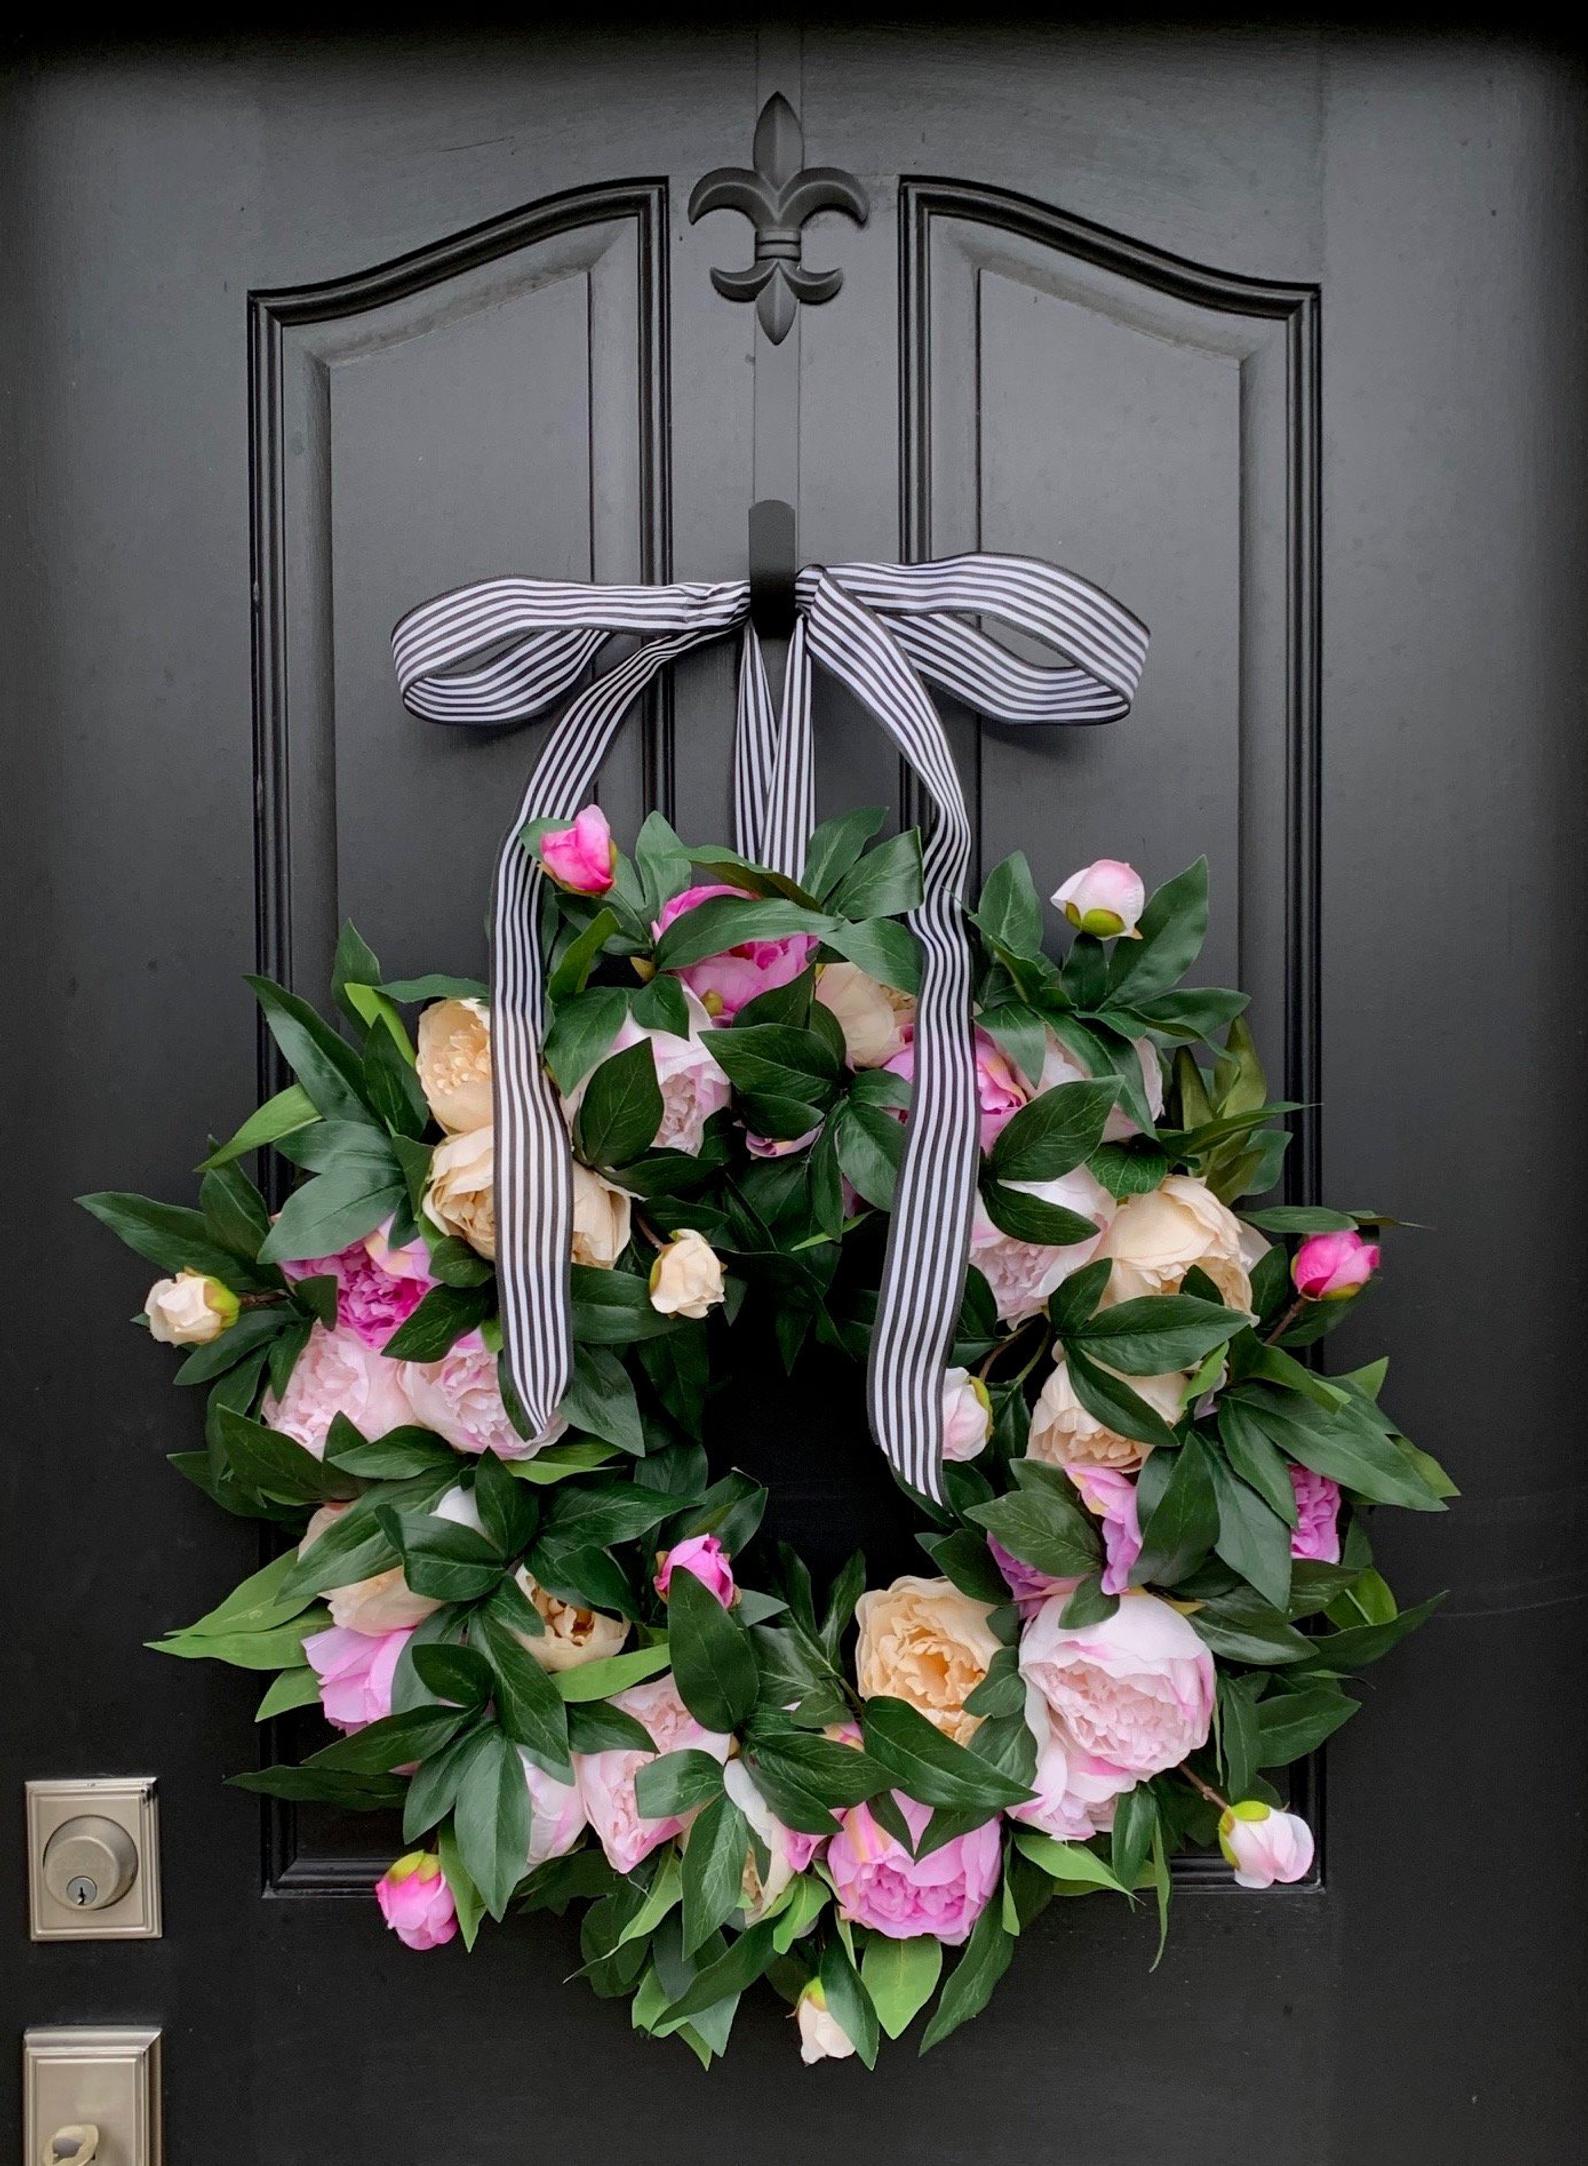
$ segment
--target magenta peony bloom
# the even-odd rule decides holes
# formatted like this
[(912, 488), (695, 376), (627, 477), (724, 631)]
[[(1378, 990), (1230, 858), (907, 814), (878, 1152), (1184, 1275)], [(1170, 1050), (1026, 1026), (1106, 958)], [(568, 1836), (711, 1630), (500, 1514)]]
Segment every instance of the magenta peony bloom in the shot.
[[(818, 943), (804, 934), (778, 938), (751, 940), (677, 970), (676, 975), (698, 995), (710, 1016), (731, 1021), (741, 1008), (758, 995), (792, 982), (806, 967)], [(725, 884), (699, 884), (664, 903), (653, 930), (658, 939), (677, 918), (712, 898), (733, 896), (752, 901), (745, 891)]]
[(1298, 1520), (1291, 1537), (1290, 1552), (1293, 1558), (1332, 1563), (1339, 1563), (1341, 1552), (1338, 1520), (1342, 1492), (1333, 1479), (1292, 1463), (1288, 1469), (1297, 1504)]
[(663, 1555), (654, 1582), (657, 1592), (665, 1599), (669, 1592), (674, 1571), (681, 1570), (691, 1575), (711, 1592), (723, 1608), (731, 1607), (735, 1593), (735, 1582), (729, 1559), (717, 1536), (708, 1534), (686, 1538)]
[(454, 1899), (435, 1852), (412, 1852), (396, 1861), (376, 1885), (376, 1898), (386, 1922), (408, 1948), (423, 1951), (438, 1947), (454, 1938), (458, 1930)]
[(1378, 1269), (1381, 1253), (1379, 1244), (1368, 1241), (1355, 1229), (1312, 1235), (1302, 1242), (1292, 1262), (1292, 1279), (1298, 1293), (1308, 1300), (1327, 1301), (1348, 1299), (1356, 1295)]
[[(980, 1143), (983, 1151), (990, 1150), (1000, 1132), (1028, 1100), (1028, 1095), (1014, 1068), (989, 1034), (978, 1026), (973, 1037), (980, 1119)], [(914, 1082), (914, 1027), (906, 1026), (902, 1049), (882, 1064), (884, 1070)]]
[(1066, 1471), (1090, 1511), (1101, 1518), (1106, 1560), (1099, 1584), (1105, 1595), (1122, 1595), (1129, 1586), (1130, 1572), (1141, 1551), (1142, 1537), (1138, 1514), (1135, 1483), (1127, 1474), (1112, 1468), (1082, 1464), (1067, 1466)]
[(337, 1626), (309, 1636), (303, 1642), (305, 1657), (319, 1679), (321, 1705), (327, 1720), (345, 1732), (354, 1732), (392, 1713), (392, 1683), (397, 1662), (412, 1633), (412, 1627), (372, 1635)]
[[(997, 1886), (1000, 1869), (1000, 1835), (996, 1816), (916, 1861), (878, 1823), (864, 1803), (846, 1812), (827, 1852), (827, 1868), (835, 1886), (842, 1916), (890, 1938), (905, 1939), (929, 1933), (950, 1947), (963, 1944)], [(894, 1791), (894, 1797), (916, 1841), (932, 1817), (931, 1808)]]
[(389, 1219), (382, 1228), (333, 1256), (284, 1263), (281, 1268), (290, 1280), (331, 1275), (337, 1283), (337, 1329), (353, 1332), (369, 1348), (380, 1350), (435, 1284), (424, 1243), (420, 1238), (397, 1250), (388, 1243)]
[(592, 804), (579, 812), (570, 828), (545, 831), (540, 840), (540, 855), (546, 871), (557, 884), (569, 892), (590, 895), (603, 894), (612, 887), (617, 854), (608, 823), (600, 808)]

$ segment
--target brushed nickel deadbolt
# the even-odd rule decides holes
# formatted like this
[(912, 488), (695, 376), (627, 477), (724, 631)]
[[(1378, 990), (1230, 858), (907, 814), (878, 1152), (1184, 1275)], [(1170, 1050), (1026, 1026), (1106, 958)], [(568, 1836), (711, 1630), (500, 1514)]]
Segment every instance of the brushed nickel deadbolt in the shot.
[(97, 1814), (76, 1816), (60, 1824), (46, 1842), (42, 1863), (44, 1886), (55, 1901), (73, 1910), (102, 1911), (119, 1901), (130, 1889), (138, 1871), (138, 1852), (132, 1838), (120, 1823)]
[(36, 1939), (158, 1937), (161, 1927), (156, 1803), (153, 1778), (39, 1781), (26, 1784), (32, 1936)]

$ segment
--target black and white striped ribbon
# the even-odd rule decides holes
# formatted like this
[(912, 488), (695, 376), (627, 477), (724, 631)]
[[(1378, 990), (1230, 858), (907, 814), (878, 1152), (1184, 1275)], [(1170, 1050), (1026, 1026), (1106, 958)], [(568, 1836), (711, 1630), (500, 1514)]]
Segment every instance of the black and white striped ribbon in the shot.
[[(392, 636), (401, 696), (410, 712), (436, 722), (497, 725), (533, 718), (571, 690), (609, 636), (637, 635), (641, 643), (573, 697), (547, 739), (497, 860), (492, 936), (497, 1265), (506, 1368), (536, 1434), (550, 1427), (572, 1373), (569, 1273), (572, 1209), (572, 1161), (559, 1101), (541, 1057), (545, 973), (538, 932), (543, 872), (519, 840), (528, 821), (570, 822), (588, 799), (605, 752), (640, 693), (669, 662), (734, 630), (742, 631), (736, 742), (736, 843), (743, 856), (797, 879), (815, 814), (810, 701), (813, 662), (841, 681), (892, 740), (930, 797), (936, 815), (923, 849), (923, 903), (909, 918), (922, 950), (912, 1106), (885, 1257), (867, 1385), (871, 1429), (902, 1480), (940, 1499), (943, 1377), (962, 1294), (978, 1163), (978, 1110), (972, 1044), (970, 948), (960, 915), (971, 851), (971, 826), (946, 737), (923, 678), (989, 718), (1015, 723), (1105, 723), (1127, 714), (1146, 655), (1147, 629), (1102, 591), (1056, 566), (1014, 556), (970, 555), (917, 565), (810, 566), (799, 574), (781, 705), (775, 708), (743, 581), (624, 589), (502, 578), (444, 595), (405, 615)], [(1059, 652), (1058, 665), (1028, 663), (963, 619), (993, 618)]]

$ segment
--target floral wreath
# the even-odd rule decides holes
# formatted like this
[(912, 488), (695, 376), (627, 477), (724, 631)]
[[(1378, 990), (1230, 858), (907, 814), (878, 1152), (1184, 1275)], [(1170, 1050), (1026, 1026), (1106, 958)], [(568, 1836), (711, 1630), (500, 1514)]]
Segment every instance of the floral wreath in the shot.
[[(266, 978), (251, 981), (294, 1081), (205, 1158), (197, 1210), (104, 1193), (83, 1204), (162, 1272), (139, 1322), (186, 1353), (175, 1381), (208, 1388), (203, 1448), (171, 1455), (190, 1481), (288, 1546), (162, 1650), (272, 1673), (259, 1718), (316, 1705), (340, 1736), (302, 1761), (231, 1778), (268, 1796), (400, 1812), (408, 1850), (376, 1885), (381, 1912), (409, 1948), (473, 1942), (483, 1919), (583, 1902), (583, 1976), (653, 2037), (678, 2036), (706, 2065), (725, 2051), (739, 1998), (763, 1977), (795, 2010), (802, 2058), (874, 2056), (935, 1999), (923, 2052), (984, 2007), (1026, 1927), (1053, 1895), (1154, 1896), (1163, 1940), (1175, 1853), (1218, 1846), (1243, 1888), (1306, 1877), (1315, 1844), (1275, 1781), (1357, 1711), (1348, 1683), (1436, 1606), (1401, 1609), (1371, 1560), (1370, 1508), (1442, 1509), (1453, 1485), (1379, 1408), (1384, 1363), (1325, 1378), (1305, 1358), (1378, 1270), (1380, 1215), (1238, 1204), (1275, 1186), (1287, 1140), (1234, 991), (1183, 988), (1207, 927), (1204, 863), (1147, 896), (1132, 867), (1105, 859), (1068, 878), (1052, 899), (1074, 933), (1062, 965), (1043, 955), (1043, 909), (1023, 855), (995, 869), (973, 914), (980, 1165), (965, 1295), (943, 1385), (943, 1501), (909, 1490), (927, 1570), (872, 1589), (858, 1555), (820, 1595), (799, 1556), (758, 1536), (767, 1492), (739, 1471), (712, 1478), (700, 1436), (708, 1385), (731, 1370), (733, 1319), (760, 1303), (791, 1370), (810, 1341), (865, 1357), (913, 1086), (920, 848), (913, 832), (877, 842), (881, 813), (852, 811), (816, 829), (796, 888), (729, 850), (691, 850), (653, 813), (626, 858), (595, 806), (527, 837), (552, 890), (545, 1059), (573, 1138), (572, 1380), (554, 1425), (533, 1435), (500, 1357), (493, 1197), (492, 1014), (483, 985), (442, 976), (392, 982), (350, 925), (332, 979), (345, 1030)], [(243, 1161), (268, 1149), (302, 1177), (274, 1215)], [(712, 953), (668, 934), (709, 904)]]

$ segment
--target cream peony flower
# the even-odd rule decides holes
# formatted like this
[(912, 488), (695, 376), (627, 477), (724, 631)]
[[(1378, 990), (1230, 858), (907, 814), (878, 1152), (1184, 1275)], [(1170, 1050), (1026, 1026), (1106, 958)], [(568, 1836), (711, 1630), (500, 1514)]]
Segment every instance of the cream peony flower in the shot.
[[(1033, 1410), (1026, 1456), (1059, 1467), (1103, 1467), (1129, 1473), (1139, 1469), (1152, 1447), (1107, 1429), (1084, 1408), (1075, 1392), (1066, 1363), (1061, 1356), (1044, 1382)], [(1126, 1379), (1130, 1387), (1171, 1426), (1180, 1417), (1185, 1376), (1175, 1373)]]
[(657, 1254), (650, 1273), (649, 1294), (651, 1305), (661, 1314), (699, 1319), (725, 1298), (723, 1265), (703, 1236), (693, 1229), (684, 1229)]
[(612, 1268), (629, 1241), (631, 1228), (631, 1200), (628, 1194), (612, 1185), (591, 1169), (576, 1161), (573, 1166), (573, 1216), (572, 1261), (577, 1264), (606, 1269)]
[(477, 999), (448, 999), (431, 1004), (420, 1017), (417, 1030), (417, 1073), (428, 1104), (440, 1125), (451, 1134), (486, 1128), (492, 1121), (490, 1016), (486, 1006)]
[(496, 1236), (494, 1212), (494, 1135), (491, 1126), (447, 1136), (432, 1154), (429, 1183), (422, 1202), (425, 1215), (445, 1234), (459, 1236), (485, 1258), (494, 1259)]
[(848, 1063), (857, 1069), (878, 1067), (901, 1051), (915, 1014), (915, 1001), (909, 996), (883, 984), (852, 963), (841, 961), (824, 964), (817, 978), (815, 996), (833, 1015), (842, 1029)]
[(991, 1607), (964, 1594), (947, 1579), (904, 1575), (884, 1590), (863, 1593), (857, 1607), (856, 1683), (862, 1697), (885, 1695), (904, 1700), (957, 1743), (967, 1743), (981, 1719), (964, 1711), (964, 1701), (982, 1681), (1000, 1645), (988, 1622)]
[(1200, 1180), (1188, 1175), (1170, 1175), (1156, 1190), (1122, 1200), (1097, 1252), (1111, 1259), (1114, 1267), (1102, 1299), (1108, 1307), (1135, 1297), (1177, 1292), (1191, 1268), (1200, 1268), (1213, 1282), (1226, 1304), (1250, 1313), (1253, 1301), (1239, 1220)]
[(194, 1270), (184, 1270), (174, 1277), (157, 1281), (150, 1289), (144, 1308), (150, 1336), (161, 1343), (183, 1346), (202, 1346), (213, 1342), (237, 1320), (240, 1309), (239, 1297), (218, 1280)]
[(620, 1652), (631, 1630), (628, 1621), (566, 1601), (543, 1588), (523, 1566), (515, 1574), (519, 1586), (541, 1617), (545, 1628), (539, 1635), (518, 1634), (528, 1652), (548, 1672), (562, 1672)]
[[(396, 1567), (326, 1592), (333, 1625), (372, 1636), (414, 1627), (442, 1606), (438, 1600), (413, 1593), (407, 1586), (400, 1567)], [(312, 1515), (297, 1549), (300, 1557), (348, 1508), (344, 1502), (322, 1504)]]

